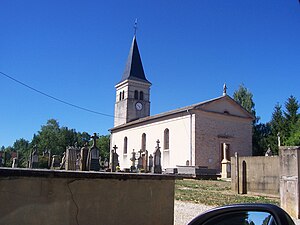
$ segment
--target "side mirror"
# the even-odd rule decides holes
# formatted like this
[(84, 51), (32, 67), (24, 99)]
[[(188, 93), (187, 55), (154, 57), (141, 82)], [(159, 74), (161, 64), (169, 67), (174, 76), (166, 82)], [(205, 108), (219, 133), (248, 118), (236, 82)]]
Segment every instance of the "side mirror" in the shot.
[(267, 204), (238, 204), (234, 205), (230, 205), (217, 208), (211, 210), (199, 215), (191, 221), (188, 225), (295, 225), (293, 221), (289, 215), (285, 211), (279, 207), (275, 205)]

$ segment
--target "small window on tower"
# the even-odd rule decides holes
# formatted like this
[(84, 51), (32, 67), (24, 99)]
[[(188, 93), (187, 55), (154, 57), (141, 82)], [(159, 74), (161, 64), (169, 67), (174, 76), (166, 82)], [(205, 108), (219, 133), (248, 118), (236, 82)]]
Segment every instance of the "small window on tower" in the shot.
[(119, 95), (119, 101), (123, 100), (122, 99), (122, 92), (120, 92)]
[(139, 91), (135, 90), (134, 95), (134, 99), (138, 99), (138, 92)]
[(122, 94), (122, 99), (126, 98), (125, 97), (125, 93), (123, 89)]
[(144, 95), (143, 91), (140, 91), (140, 100), (144, 100)]

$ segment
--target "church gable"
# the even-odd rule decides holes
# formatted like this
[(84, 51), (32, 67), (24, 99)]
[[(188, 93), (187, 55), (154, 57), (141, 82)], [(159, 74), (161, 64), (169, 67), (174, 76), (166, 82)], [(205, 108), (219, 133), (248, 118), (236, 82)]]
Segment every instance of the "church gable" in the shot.
[(199, 109), (205, 111), (218, 113), (231, 115), (245, 118), (254, 119), (252, 115), (245, 110), (244, 108), (231, 98), (230, 97), (226, 95), (219, 98), (208, 101), (199, 105), (195, 107), (195, 109)]

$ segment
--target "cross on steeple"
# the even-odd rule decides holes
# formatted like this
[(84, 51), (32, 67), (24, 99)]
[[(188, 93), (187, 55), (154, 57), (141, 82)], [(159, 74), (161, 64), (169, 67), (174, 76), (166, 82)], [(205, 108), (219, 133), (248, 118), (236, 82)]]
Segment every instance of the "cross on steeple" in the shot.
[(137, 17), (134, 24), (134, 36), (136, 36), (137, 28)]

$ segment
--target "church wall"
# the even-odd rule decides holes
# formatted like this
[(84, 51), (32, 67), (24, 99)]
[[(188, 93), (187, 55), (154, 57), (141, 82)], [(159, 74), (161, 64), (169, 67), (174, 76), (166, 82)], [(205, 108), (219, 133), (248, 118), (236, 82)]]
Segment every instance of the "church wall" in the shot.
[[(130, 158), (132, 157), (132, 153), (133, 149), (137, 152), (141, 149), (142, 139), (143, 132), (146, 134), (146, 148), (148, 151), (149, 155), (154, 153), (156, 145), (157, 145), (156, 141), (159, 140), (161, 149), (162, 157), (162, 164), (163, 168), (172, 168), (177, 166), (175, 165), (186, 165), (186, 161), (190, 159), (190, 116), (185, 113), (183, 116), (179, 115), (174, 115), (167, 117), (161, 118), (154, 121), (149, 121), (142, 124), (140, 122), (137, 126), (123, 128), (123, 130), (113, 131), (111, 138), (111, 150), (114, 145), (118, 146), (117, 152), (119, 155), (119, 160), (121, 169), (130, 168), (131, 164)], [(165, 129), (169, 129), (169, 150), (164, 150), (164, 133)], [(127, 137), (128, 143), (128, 150), (127, 154), (123, 154), (124, 146), (124, 138)], [(169, 154), (169, 158), (167, 157)]]
[(196, 154), (195, 158), (196, 162), (194, 163), (198, 166), (206, 166), (212, 169), (217, 169), (219, 172), (221, 168), (221, 160), (222, 155), (221, 150), (222, 150), (221, 145), (223, 143), (229, 144), (229, 155), (230, 157), (234, 156), (234, 153), (237, 152), (242, 156), (251, 156), (252, 152), (252, 123), (251, 119), (249, 119), (231, 116), (224, 114), (211, 113), (200, 111), (196, 112), (196, 125), (195, 154)]

